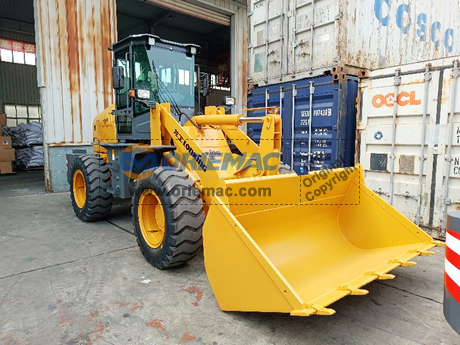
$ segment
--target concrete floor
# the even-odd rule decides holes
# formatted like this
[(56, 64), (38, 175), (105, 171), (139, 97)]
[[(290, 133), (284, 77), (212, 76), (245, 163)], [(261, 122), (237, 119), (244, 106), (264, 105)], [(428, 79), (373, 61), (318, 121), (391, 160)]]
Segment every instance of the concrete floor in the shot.
[(445, 321), (442, 310), (444, 253), (442, 248), (437, 248), (437, 255), (417, 259), (419, 266), (395, 270), (396, 280), (374, 282), (368, 285), (369, 295), (343, 298), (332, 306), (337, 312), (334, 316), (299, 318), (276, 314), (222, 312), (218, 307), (207, 279), (203, 264), (203, 256), (199, 255), (184, 267), (163, 271), (155, 269), (144, 260), (135, 242), (128, 205), (116, 205), (108, 220), (95, 223), (82, 223), (74, 215), (70, 202), (69, 193), (44, 194), (41, 171), (0, 177), (0, 344), (213, 344), (460, 344), (460, 338)]

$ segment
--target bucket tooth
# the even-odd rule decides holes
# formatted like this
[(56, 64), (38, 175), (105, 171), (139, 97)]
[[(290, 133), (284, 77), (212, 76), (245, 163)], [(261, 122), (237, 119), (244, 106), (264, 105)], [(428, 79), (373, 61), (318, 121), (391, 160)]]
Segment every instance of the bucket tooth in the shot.
[(441, 241), (433, 241), (432, 244), (434, 244), (438, 247), (445, 247), (446, 245), (446, 243)]
[(308, 308), (300, 310), (295, 310), (290, 313), (291, 316), (310, 316), (316, 313), (317, 312), (316, 309), (312, 308)]
[(342, 290), (349, 291), (350, 293), (350, 295), (366, 295), (370, 292), (368, 290), (355, 288), (351, 287), (347, 285), (342, 285), (337, 288), (338, 290)]
[(373, 271), (370, 271), (366, 273), (366, 275), (377, 276), (379, 280), (390, 280), (395, 278), (395, 275), (391, 274), (382, 273)]
[(396, 260), (390, 260), (389, 263), (392, 264), (400, 264), (401, 267), (408, 267), (415, 266), (417, 263), (413, 261), (400, 260), (394, 259)]
[(335, 310), (330, 308), (326, 308), (322, 306), (316, 305), (312, 304), (314, 305), (309, 306), (312, 308), (316, 311), (315, 314), (316, 315), (326, 316), (330, 316), (336, 313), (336, 311)]
[(421, 256), (425, 256), (434, 255), (435, 253), (434, 251), (430, 251), (415, 249), (408, 251), (409, 254), (416, 253)]

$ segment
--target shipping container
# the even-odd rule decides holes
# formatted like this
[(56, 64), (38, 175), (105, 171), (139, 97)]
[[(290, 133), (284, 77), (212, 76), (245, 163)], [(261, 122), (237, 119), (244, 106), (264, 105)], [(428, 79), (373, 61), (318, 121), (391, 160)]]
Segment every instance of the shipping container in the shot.
[(435, 237), (442, 238), (446, 227), (446, 212), (460, 208), (460, 106), (458, 82), (459, 72), (458, 60), (454, 64), (452, 59), (433, 60), (430, 64), (420, 63), (373, 71), (367, 79), (362, 80), (360, 87), (359, 136), (360, 143), (359, 160), (365, 171), (366, 185), (415, 223), (429, 230)]
[[(336, 82), (332, 76), (327, 76), (302, 80), (254, 89), (248, 99), (248, 108), (278, 107), (282, 118), (282, 147), (281, 160), (291, 166), (300, 175), (332, 165), (349, 166), (354, 164), (356, 118), (356, 102), (358, 86), (358, 79), (354, 77), (348, 77), (345, 81)], [(248, 124), (248, 134), (254, 141), (259, 142), (261, 131), (261, 124)], [(263, 116), (266, 110), (250, 111), (248, 116)]]
[(343, 67), (348, 74), (357, 75), (364, 72), (359, 69), (372, 70), (460, 55), (460, 18), (458, 14), (459, 4), (458, 0), (433, 1), (425, 0), (413, 1), (393, 0), (250, 0), (249, 25), (249, 82), (260, 86), (273, 84), (317, 76), (332, 70), (339, 79)]

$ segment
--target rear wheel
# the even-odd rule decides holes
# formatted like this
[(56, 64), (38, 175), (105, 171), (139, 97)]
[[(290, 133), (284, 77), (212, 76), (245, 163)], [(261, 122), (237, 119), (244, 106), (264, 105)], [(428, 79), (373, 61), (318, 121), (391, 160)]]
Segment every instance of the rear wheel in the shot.
[(196, 255), (202, 244), (202, 228), (205, 218), (202, 202), (199, 191), (194, 185), (194, 181), (188, 177), (187, 172), (157, 167), (150, 176), (136, 182), (133, 199), (132, 213), (137, 241), (142, 253), (148, 262), (158, 268), (166, 268), (180, 265), (185, 263)]
[(72, 205), (75, 213), (79, 219), (85, 222), (99, 220), (105, 218), (110, 212), (112, 205), (112, 195), (106, 191), (111, 186), (111, 176), (110, 171), (105, 161), (97, 155), (83, 155), (76, 157), (72, 163), (70, 172), (71, 176), (70, 181), (71, 184), (70, 188)]

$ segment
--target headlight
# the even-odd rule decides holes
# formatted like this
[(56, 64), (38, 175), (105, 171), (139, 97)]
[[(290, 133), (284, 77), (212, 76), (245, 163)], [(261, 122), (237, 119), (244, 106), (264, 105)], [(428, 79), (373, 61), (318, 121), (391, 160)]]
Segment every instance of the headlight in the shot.
[(230, 107), (235, 105), (235, 98), (233, 97), (228, 96), (224, 96), (223, 100), (223, 104), (226, 106), (230, 106)]
[(195, 46), (194, 48), (193, 45), (190, 49), (190, 53), (193, 55), (196, 55), (197, 50)]
[(149, 37), (148, 39), (148, 43), (150, 46), (154, 46), (155, 44), (155, 38), (153, 37)]
[(137, 91), (137, 98), (142, 99), (150, 99), (150, 92), (149, 90), (139, 89)]

